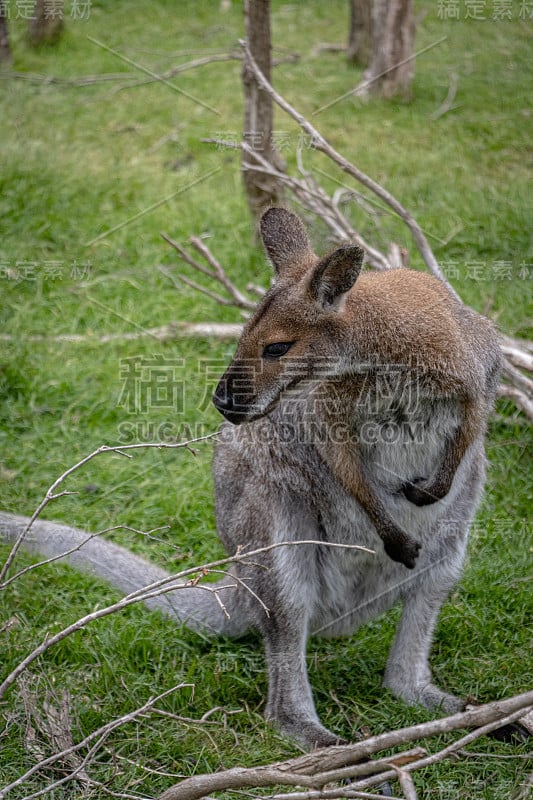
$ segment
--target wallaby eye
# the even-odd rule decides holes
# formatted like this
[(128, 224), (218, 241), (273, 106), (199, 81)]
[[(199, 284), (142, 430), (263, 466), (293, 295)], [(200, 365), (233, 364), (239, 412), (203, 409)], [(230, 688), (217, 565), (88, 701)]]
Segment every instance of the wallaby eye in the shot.
[(262, 358), (267, 359), (274, 360), (279, 358), (283, 356), (287, 353), (294, 343), (295, 342), (277, 342), (266, 345), (264, 349), (262, 354)]

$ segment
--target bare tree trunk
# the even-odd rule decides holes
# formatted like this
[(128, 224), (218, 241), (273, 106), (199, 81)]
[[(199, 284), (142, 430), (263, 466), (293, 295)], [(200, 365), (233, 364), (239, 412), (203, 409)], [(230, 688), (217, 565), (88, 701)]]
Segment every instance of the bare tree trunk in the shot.
[(411, 96), (411, 85), (414, 72), (413, 52), (415, 32), (415, 24), (412, 0), (375, 0), (372, 4), (372, 56), (370, 66), (366, 71), (359, 93), (380, 95), (386, 98), (401, 96), (407, 99)]
[[(275, 149), (272, 136), (273, 124), (273, 103), (269, 95), (260, 89), (245, 59), (242, 74), (245, 110), (244, 117), (244, 138), (251, 148), (279, 168), (284, 169), (283, 161)], [(246, 36), (250, 50), (263, 73), (270, 82), (271, 64), (270, 0), (244, 0), (244, 12)], [(244, 185), (251, 214), (256, 221), (268, 207), (281, 202), (283, 193), (282, 187), (275, 177), (262, 175), (255, 171), (246, 170), (251, 158), (243, 151), (242, 165)]]
[(55, 44), (58, 40), (63, 29), (63, 3), (59, 2), (50, 3), (45, 0), (36, 0), (32, 17), (28, 20), (28, 30), (30, 42), (33, 46), (37, 47), (43, 44)]
[(350, 20), (349, 35), (347, 49), (347, 60), (351, 63), (358, 64), (362, 66), (368, 66), (372, 49), (371, 6), (371, 0), (350, 0)]
[(0, 0), (0, 62), (7, 66), (10, 65), (12, 59), (8, 33), (7, 14), (7, 8), (4, 0)]

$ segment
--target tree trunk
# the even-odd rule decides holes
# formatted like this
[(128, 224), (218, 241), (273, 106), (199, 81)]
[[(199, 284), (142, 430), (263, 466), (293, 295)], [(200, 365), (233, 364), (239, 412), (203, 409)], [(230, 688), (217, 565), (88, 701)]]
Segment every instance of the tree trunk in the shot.
[[(273, 128), (273, 104), (270, 96), (259, 88), (250, 70), (244, 61), (242, 76), (244, 93), (244, 130), (243, 137), (250, 147), (278, 168), (284, 169), (284, 164), (273, 144), (272, 132)], [(270, 83), (271, 67), (270, 0), (244, 0), (245, 32), (251, 53), (262, 72)], [(282, 188), (274, 177), (246, 170), (246, 164), (253, 163), (253, 159), (244, 152), (242, 162), (244, 184), (249, 207), (254, 220), (258, 220), (265, 209), (272, 205), (279, 204), (282, 200), (283, 192)]]
[(374, 0), (372, 4), (372, 56), (370, 65), (365, 73), (359, 93), (380, 95), (386, 98), (398, 96), (408, 99), (411, 95), (411, 85), (414, 72), (414, 63), (413, 52), (415, 32), (415, 24), (412, 0)]
[(347, 49), (347, 58), (348, 62), (364, 66), (368, 66), (372, 49), (371, 8), (371, 0), (350, 0), (350, 22), (349, 35)]
[(46, 44), (55, 44), (58, 40), (63, 29), (63, 4), (59, 2), (50, 3), (45, 0), (36, 0), (32, 16), (28, 21), (28, 33), (31, 44), (36, 47)]
[(7, 18), (7, 12), (5, 4), (2, 0), (0, 0), (0, 63), (9, 66), (12, 59), (9, 41)]

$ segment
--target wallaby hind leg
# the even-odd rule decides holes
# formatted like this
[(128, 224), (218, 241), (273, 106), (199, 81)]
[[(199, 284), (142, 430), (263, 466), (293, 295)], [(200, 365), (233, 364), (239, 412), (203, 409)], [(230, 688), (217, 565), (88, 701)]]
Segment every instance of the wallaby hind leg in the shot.
[(419, 704), (429, 709), (441, 709), (451, 713), (461, 710), (464, 706), (464, 700), (442, 690), (433, 683), (429, 660), (432, 637), (440, 610), (449, 592), (459, 575), (462, 562), (462, 547), (459, 542), (455, 552), (449, 552), (415, 579), (416, 583), (404, 596), (403, 613), (389, 657), (384, 678), (384, 685), (400, 698), (409, 704)]
[(306, 664), (307, 622), (302, 610), (291, 609), (290, 614), (282, 614), (279, 619), (275, 613), (264, 626), (262, 631), (264, 638), (269, 680), (268, 698), (265, 714), (266, 718), (274, 724), (284, 733), (297, 740), (307, 748), (311, 749), (343, 743), (341, 739), (326, 729), (320, 722), (315, 709)]

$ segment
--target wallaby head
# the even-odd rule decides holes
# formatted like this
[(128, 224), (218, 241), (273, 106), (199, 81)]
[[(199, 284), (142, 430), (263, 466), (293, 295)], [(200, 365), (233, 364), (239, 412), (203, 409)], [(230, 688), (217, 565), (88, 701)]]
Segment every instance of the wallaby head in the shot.
[(313, 253), (304, 225), (297, 216), (283, 208), (271, 208), (262, 217), (260, 227), (263, 243), (276, 271), (276, 280), (246, 325), (233, 360), (217, 386), (213, 400), (217, 409), (233, 424), (250, 421), (267, 414), (276, 406), (283, 392), (304, 380), (336, 373), (335, 365), (342, 357), (343, 331), (346, 324), (343, 317), (346, 298), (358, 277), (363, 261), (364, 252), (359, 246), (345, 245), (320, 259)]

